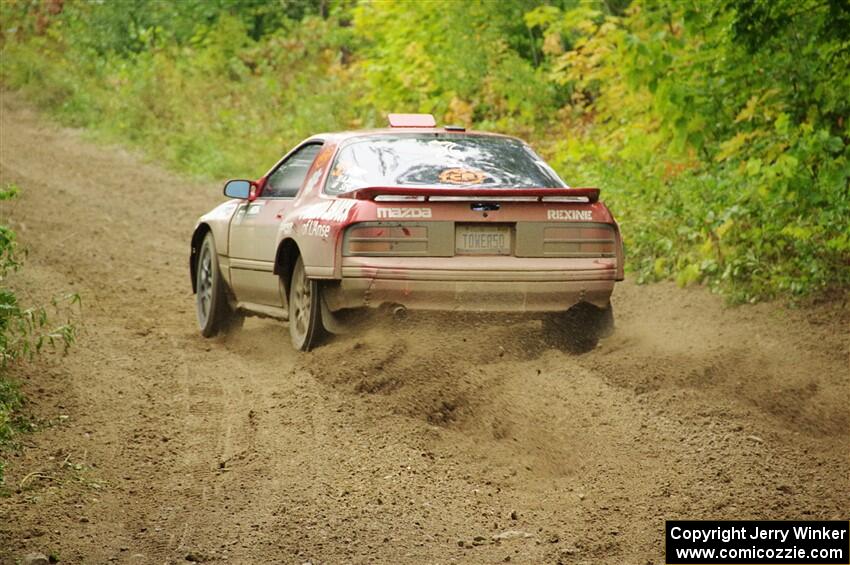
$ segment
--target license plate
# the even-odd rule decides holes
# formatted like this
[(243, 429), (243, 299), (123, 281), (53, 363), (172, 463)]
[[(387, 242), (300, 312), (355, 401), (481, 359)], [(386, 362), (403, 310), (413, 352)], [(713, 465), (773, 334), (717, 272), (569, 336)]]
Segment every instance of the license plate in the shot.
[(471, 224), (458, 224), (456, 228), (456, 253), (470, 255), (509, 255), (511, 251), (511, 227), (502, 225)]

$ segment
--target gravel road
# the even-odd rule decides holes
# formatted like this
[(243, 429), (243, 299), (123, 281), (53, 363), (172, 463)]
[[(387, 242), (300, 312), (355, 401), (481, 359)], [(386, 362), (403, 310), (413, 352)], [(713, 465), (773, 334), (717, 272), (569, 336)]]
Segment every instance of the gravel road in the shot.
[(679, 518), (847, 519), (850, 508), (850, 368), (848, 357), (850, 310), (845, 296), (793, 310), (773, 304), (728, 308), (706, 289), (623, 283), (614, 295), (619, 329), (593, 352), (576, 357), (541, 344), (539, 323), (434, 322), (377, 327), (301, 355), (292, 350), (282, 324), (250, 318), (238, 334), (206, 341), (197, 333), (187, 267), (188, 241), (195, 218), (221, 200), (220, 184), (188, 181), (121, 148), (91, 142), (81, 133), (53, 125), (14, 95), (3, 92), (0, 121), (0, 182), (20, 185), (23, 195), (0, 210), (29, 249), (27, 267), (11, 281), (35, 302), (71, 290), (83, 296), (79, 341), (67, 356), (54, 355), (17, 372), (41, 425), (6, 469), (10, 496), (0, 498), (0, 563), (11, 563), (31, 551), (56, 554), (62, 563), (501, 563), (663, 563), (663, 520)]

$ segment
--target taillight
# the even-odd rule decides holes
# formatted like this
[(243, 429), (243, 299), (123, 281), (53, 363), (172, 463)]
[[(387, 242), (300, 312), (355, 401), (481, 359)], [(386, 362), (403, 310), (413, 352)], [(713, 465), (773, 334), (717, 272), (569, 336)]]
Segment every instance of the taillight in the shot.
[(613, 257), (615, 252), (615, 242), (613, 230), (607, 226), (587, 226), (577, 225), (565, 226), (559, 225), (544, 228), (543, 237), (543, 255), (548, 256), (596, 257)]
[(346, 231), (346, 254), (355, 255), (388, 254), (392, 255), (423, 254), (428, 250), (428, 230), (427, 226), (373, 225), (359, 227), (355, 226)]
[(614, 257), (614, 232), (609, 226), (554, 226), (543, 229), (543, 254), (574, 257)]
[(574, 222), (517, 222), (517, 231), (516, 255), (522, 257), (585, 258), (611, 258), (616, 256), (616, 235), (614, 229), (609, 224)]
[(345, 231), (343, 245), (343, 255), (348, 256), (419, 256), (442, 257), (452, 256), (454, 252), (454, 226), (453, 222), (431, 221), (416, 221), (406, 222), (379, 221), (353, 224)]
[[(352, 224), (345, 232), (343, 243), (343, 256), (396, 256), (449, 257), (457, 255), (514, 255), (518, 257), (585, 258), (614, 258), (617, 252), (617, 239), (613, 225), (585, 222), (518, 222), (514, 224), (498, 224), (487, 222), (470, 222), (460, 223), (440, 221), (414, 221), (408, 222), (377, 221)], [(508, 242), (503, 249), (482, 251), (482, 245), (502, 233), (507, 226), (503, 240)]]

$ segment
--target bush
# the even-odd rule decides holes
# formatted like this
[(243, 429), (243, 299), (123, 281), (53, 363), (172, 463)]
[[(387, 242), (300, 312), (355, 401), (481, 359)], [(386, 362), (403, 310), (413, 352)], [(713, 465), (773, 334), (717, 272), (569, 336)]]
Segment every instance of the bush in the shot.
[[(15, 292), (5, 284), (8, 275), (21, 267), (22, 260), (14, 232), (7, 225), (0, 225), (0, 283), (4, 283), (0, 290), (0, 484), (2, 484), (4, 463), (1, 455), (14, 445), (14, 438), (17, 433), (28, 428), (28, 422), (21, 412), (24, 401), (18, 386), (7, 373), (12, 365), (33, 360), (46, 347), (59, 348), (65, 353), (75, 340), (77, 331), (71, 322), (69, 308), (79, 304), (79, 295), (71, 295), (52, 300), (50, 308), (52, 313), (66, 316), (65, 324), (53, 325), (48, 314), (48, 308), (43, 306), (22, 307)], [(20, 192), (16, 186), (10, 185), (0, 189), (0, 201), (13, 198)]]
[(322, 130), (381, 125), (387, 111), (433, 112), (445, 122), (473, 125), (528, 137), (572, 185), (599, 185), (622, 225), (630, 268), (641, 282), (671, 278), (681, 285), (704, 282), (736, 302), (802, 296), (850, 286), (850, 193), (850, 74), (850, 3), (813, 0), (689, 0), (673, 3), (656, 0), (521, 0), (408, 3), (326, 0), (287, 1), (285, 11), (265, 0), (188, 0), (179, 3), (133, 0), (116, 5), (68, 0), (53, 14), (33, 0), (0, 3), (3, 21), (1, 78), (67, 122), (140, 147), (184, 172), (215, 177), (257, 176), (298, 140)]

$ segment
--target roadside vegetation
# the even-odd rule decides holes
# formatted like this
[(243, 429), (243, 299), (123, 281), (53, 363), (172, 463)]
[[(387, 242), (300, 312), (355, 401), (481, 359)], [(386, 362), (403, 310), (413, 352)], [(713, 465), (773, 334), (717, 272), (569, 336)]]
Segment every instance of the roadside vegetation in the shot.
[(68, 0), (6, 0), (0, 4), (0, 79), (6, 89), (16, 89), (66, 123), (139, 148), (179, 170), (216, 179), (257, 175), (295, 142), (317, 131), (383, 125), (387, 111), (432, 112), (440, 121), (517, 134), (533, 143), (571, 185), (599, 185), (623, 225), (630, 268), (641, 282), (672, 278), (682, 285), (702, 282), (736, 302), (801, 297), (850, 287), (850, 51), (850, 5), (844, 0), (688, 0), (676, 3), (659, 0), (535, 0), (396, 2), (341, 0), (214, 0), (91, 2)]
[[(0, 488), (2, 490), (6, 453), (15, 447), (16, 437), (20, 432), (30, 430), (33, 424), (23, 411), (25, 400), (16, 381), (9, 373), (14, 368), (31, 361), (46, 348), (66, 352), (76, 339), (76, 330), (69, 315), (74, 306), (79, 304), (79, 296), (73, 295), (53, 299), (49, 306), (24, 306), (17, 292), (8, 286), (7, 280), (10, 275), (21, 268), (24, 254), (18, 246), (15, 232), (6, 225), (0, 222)], [(0, 201), (6, 201), (16, 197), (20, 190), (14, 185), (0, 186)], [(56, 316), (64, 316), (64, 323), (55, 323)]]

